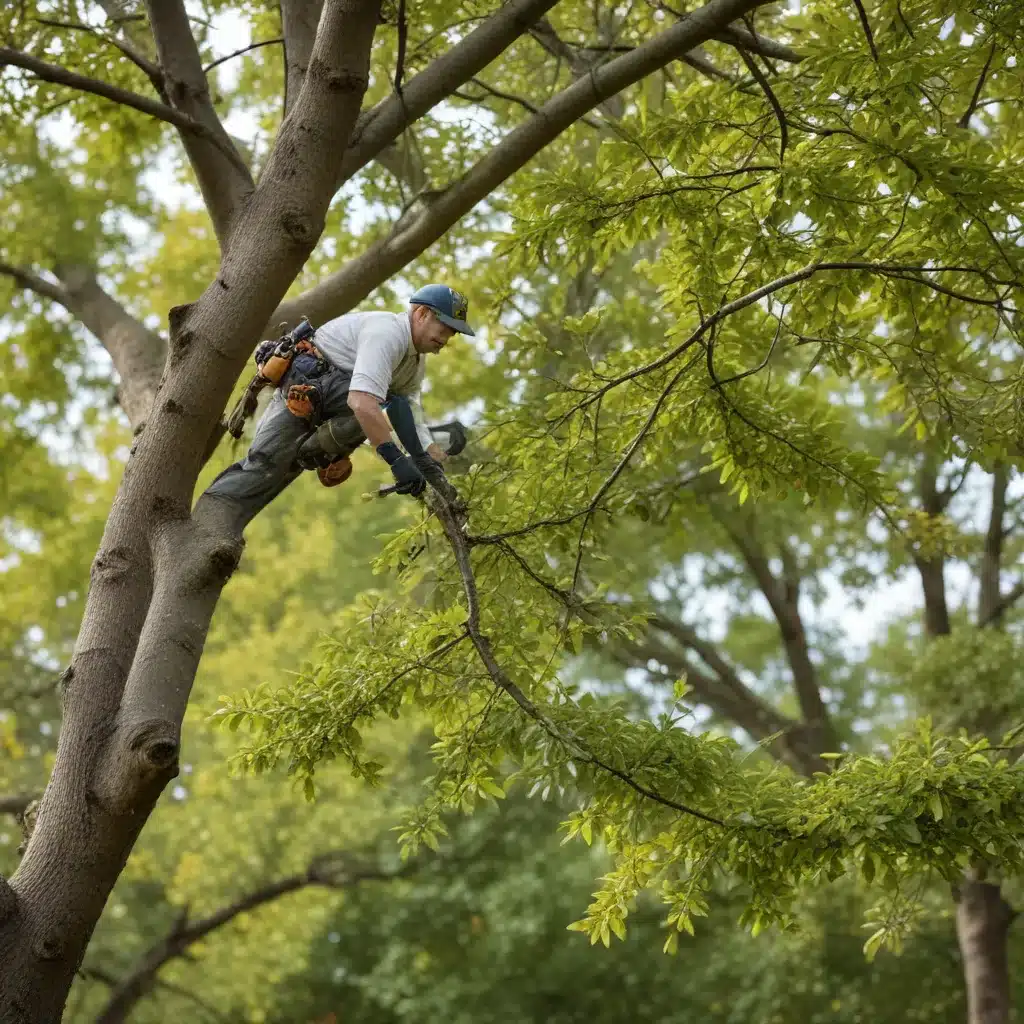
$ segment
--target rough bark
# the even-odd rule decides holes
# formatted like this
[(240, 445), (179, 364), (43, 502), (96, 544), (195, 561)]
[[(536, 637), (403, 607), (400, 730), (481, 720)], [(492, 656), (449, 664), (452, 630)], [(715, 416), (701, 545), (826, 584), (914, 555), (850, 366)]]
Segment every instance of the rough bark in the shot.
[(300, 92), (310, 60), (317, 29), (323, 6), (323, 0), (281, 0), (280, 9), (284, 47), (286, 77), (284, 106), (286, 115), (292, 108)]
[(962, 956), (967, 992), (967, 1024), (1008, 1024), (1011, 1011), (1008, 954), (1008, 928), (1016, 915), (1001, 895), (1000, 886), (969, 876), (961, 883), (956, 898), (956, 932)]
[(54, 769), (21, 865), (10, 883), (5, 920), (0, 924), (0, 1024), (48, 1024), (59, 1020), (66, 995), (96, 921), (141, 828), (165, 784), (176, 774), (181, 719), (215, 601), (237, 558), (239, 545), (189, 516), (191, 497), (206, 441), (261, 328), (309, 254), (321, 231), (337, 172), (336, 142), (349, 138), (368, 81), (370, 47), (379, 16), (379, 1), (328, 0), (302, 92), (282, 130), (256, 190), (238, 213), (217, 278), (196, 302), (172, 310), (167, 372), (156, 403), (133, 449), (94, 564), (85, 614), (64, 690), (65, 714)]

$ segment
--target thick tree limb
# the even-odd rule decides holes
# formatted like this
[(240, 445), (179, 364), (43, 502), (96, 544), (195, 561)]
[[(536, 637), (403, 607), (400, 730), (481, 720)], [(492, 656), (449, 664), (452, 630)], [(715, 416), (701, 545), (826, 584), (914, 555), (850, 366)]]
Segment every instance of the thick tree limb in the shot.
[(558, 0), (510, 0), (451, 49), (406, 83), (400, 96), (393, 94), (359, 117), (341, 165), (336, 184), (337, 189), (400, 136), (403, 131), (495, 60), (540, 17), (555, 4)]
[(323, 886), (331, 888), (346, 888), (368, 881), (388, 881), (408, 874), (415, 866), (408, 864), (397, 870), (389, 871), (381, 869), (346, 865), (343, 854), (329, 854), (314, 861), (305, 872), (284, 878), (256, 889), (208, 916), (190, 923), (185, 919), (177, 923), (167, 936), (152, 946), (141, 958), (129, 975), (116, 983), (107, 1003), (96, 1019), (96, 1024), (124, 1024), (133, 1009), (155, 983), (160, 969), (169, 962), (186, 954), (190, 947), (241, 915), (310, 886)]
[(280, 0), (280, 10), (284, 43), (284, 55), (286, 72), (284, 106), (286, 115), (291, 109), (300, 92), (310, 60), (323, 5), (323, 0)]
[[(595, 69), (548, 101), (536, 115), (514, 130), (470, 170), (415, 217), (399, 222), (391, 233), (308, 292), (279, 306), (271, 322), (292, 322), (305, 315), (318, 323), (346, 312), (433, 243), (469, 211), (571, 125), (603, 101), (674, 60), (711, 36), (719, 26), (760, 5), (765, 0), (713, 0), (691, 16), (642, 46)], [(407, 96), (417, 79), (413, 79), (406, 91)]]
[(61, 302), (102, 344), (110, 356), (120, 379), (119, 402), (135, 431), (145, 423), (152, 406), (165, 364), (166, 346), (163, 338), (134, 317), (104, 290), (91, 270), (81, 266), (58, 267), (54, 269), (62, 283), (65, 297)]
[(134, 317), (104, 290), (90, 269), (80, 266), (56, 267), (54, 273), (58, 280), (54, 282), (28, 269), (0, 263), (0, 272), (10, 277), (22, 287), (62, 306), (85, 326), (106, 349), (120, 378), (119, 401), (133, 428), (137, 431), (148, 416), (163, 370), (166, 351), (164, 340)]
[(188, 134), (208, 136), (206, 128), (187, 113), (161, 102), (41, 60), (25, 53), (5, 47), (0, 47), (0, 66), (17, 66), (29, 71), (39, 79), (96, 95), (139, 111), (171, 124)]
[[(11, 885), (18, 898), (17, 928), (0, 929), (4, 1003), (31, 1006), (35, 1020), (59, 1020), (72, 979), (111, 889), (161, 791), (177, 771), (181, 722), (210, 620), (183, 621), (182, 611), (210, 613), (237, 556), (238, 544), (190, 516), (193, 491), (208, 438), (256, 337), (312, 250), (323, 228), (341, 153), (356, 120), (368, 83), (371, 46), (380, 15), (380, 0), (327, 0), (308, 73), (292, 114), (285, 120), (253, 194), (241, 209), (216, 276), (197, 299), (170, 311), (170, 348), (159, 398), (133, 448), (107, 519), (64, 692), (65, 710), (51, 782), (42, 798), (35, 827)], [(175, 559), (165, 557), (183, 524), (191, 524)], [(160, 551), (161, 565), (154, 575), (153, 550)]]
[(164, 80), (165, 95), (169, 104), (203, 127), (202, 134), (182, 131), (181, 139), (197, 179), (203, 198), (222, 248), (226, 245), (241, 206), (254, 187), (248, 167), (221, 123), (210, 98), (206, 76), (182, 0), (147, 0), (147, 9)]

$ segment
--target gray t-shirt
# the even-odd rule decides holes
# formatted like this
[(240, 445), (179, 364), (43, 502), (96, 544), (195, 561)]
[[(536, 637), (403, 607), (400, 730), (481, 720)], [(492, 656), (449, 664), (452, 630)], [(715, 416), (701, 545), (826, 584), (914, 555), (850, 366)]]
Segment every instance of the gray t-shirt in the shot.
[(425, 447), (434, 441), (424, 421), (420, 395), (425, 373), (424, 357), (413, 348), (409, 313), (372, 312), (349, 313), (329, 321), (317, 328), (314, 342), (335, 365), (352, 372), (350, 390), (368, 392), (383, 402), (389, 390), (406, 397), (410, 403), (421, 442)]

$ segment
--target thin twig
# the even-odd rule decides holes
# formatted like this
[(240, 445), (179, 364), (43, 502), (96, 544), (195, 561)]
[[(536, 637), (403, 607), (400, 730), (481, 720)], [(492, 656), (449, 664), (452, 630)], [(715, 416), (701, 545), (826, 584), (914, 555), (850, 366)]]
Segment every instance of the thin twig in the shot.
[(968, 128), (970, 120), (977, 108), (996, 50), (996, 39), (993, 38), (991, 47), (968, 106), (958, 123), (961, 128)]
[(397, 21), (397, 43), (396, 66), (394, 86), (395, 92), (402, 96), (402, 82), (406, 57), (407, 35), (406, 0), (398, 0)]
[(861, 0), (853, 0), (855, 6), (865, 35), (867, 39), (873, 58), (876, 64), (879, 62), (879, 56), (868, 17), (865, 9)]
[(783, 164), (788, 142), (788, 122), (784, 111), (766, 76), (751, 58), (745, 49), (737, 47), (738, 52), (752, 75), (765, 94), (780, 126), (780, 144), (779, 165)]
[(270, 45), (281, 44), (285, 43), (283, 37), (278, 37), (253, 43), (247, 46), (232, 52), (212, 62), (203, 68), (203, 73), (207, 74), (213, 69), (229, 60), (259, 48)]

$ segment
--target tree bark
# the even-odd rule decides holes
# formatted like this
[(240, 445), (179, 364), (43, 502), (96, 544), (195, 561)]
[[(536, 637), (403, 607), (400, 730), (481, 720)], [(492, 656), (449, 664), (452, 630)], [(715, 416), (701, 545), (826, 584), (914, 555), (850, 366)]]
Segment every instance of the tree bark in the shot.
[(95, 560), (85, 614), (64, 690), (65, 714), (54, 769), (20, 868), (0, 893), (0, 1024), (56, 1024), (98, 917), (142, 827), (166, 783), (176, 774), (181, 721), (215, 602), (239, 555), (240, 544), (190, 516), (191, 497), (207, 439), (261, 328), (320, 237), (340, 158), (334, 144), (349, 137), (368, 81), (370, 48), (379, 16), (380, 0), (328, 0), (302, 91), (276, 142), (258, 186), (238, 215), (216, 279), (196, 302), (170, 311), (170, 355), (157, 400), (131, 454)]
[(967, 992), (967, 1024), (1008, 1024), (1011, 1009), (1007, 945), (1009, 928), (1015, 914), (1001, 895), (1000, 886), (968, 876), (959, 887), (956, 910), (956, 930), (963, 961)]

